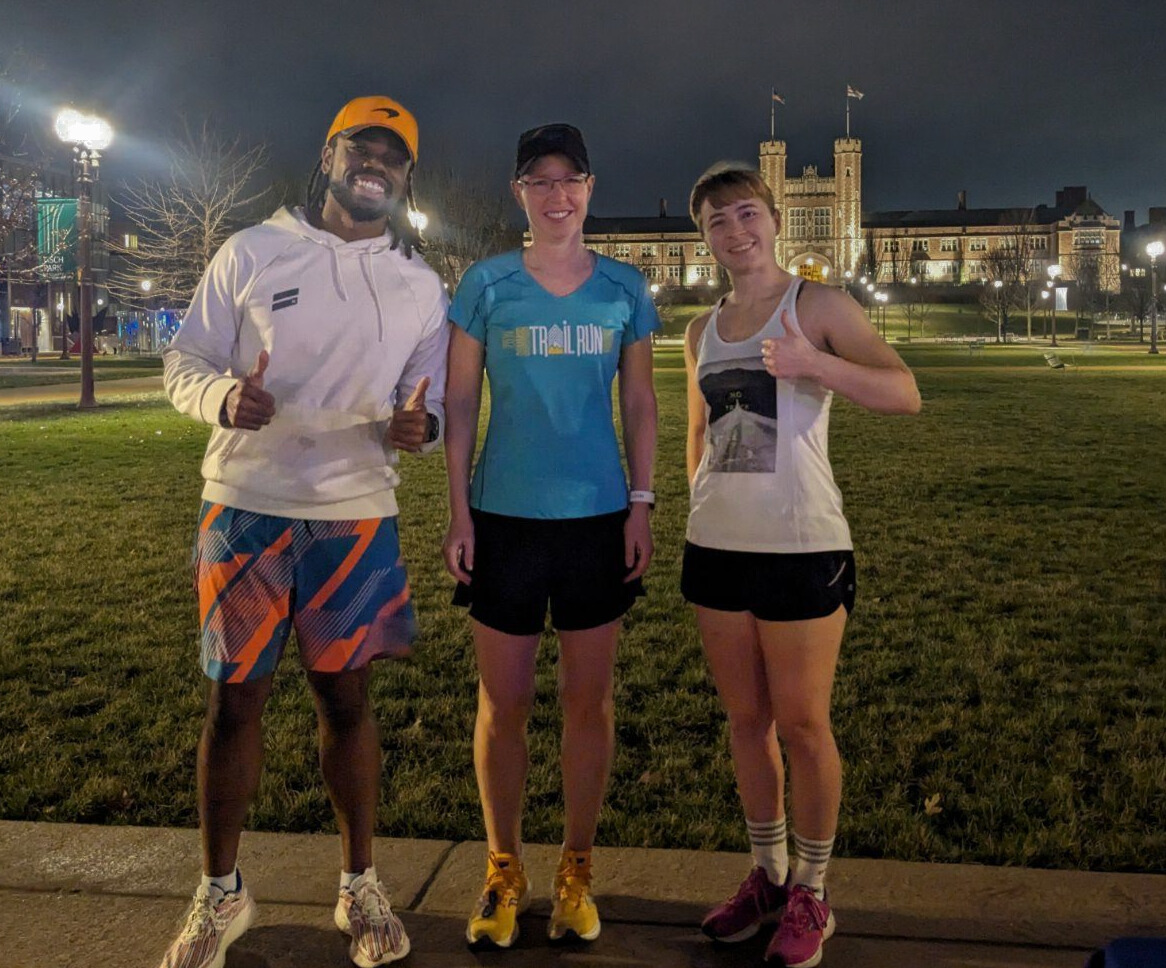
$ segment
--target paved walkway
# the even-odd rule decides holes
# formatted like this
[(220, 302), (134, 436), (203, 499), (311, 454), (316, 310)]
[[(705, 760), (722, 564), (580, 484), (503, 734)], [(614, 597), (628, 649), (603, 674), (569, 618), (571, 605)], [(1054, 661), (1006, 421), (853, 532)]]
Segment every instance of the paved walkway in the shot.
[[(77, 401), (80, 396), (80, 382), (0, 389), (0, 406)], [(104, 398), (143, 393), (163, 391), (162, 375), (155, 376), (114, 380), (98, 380), (95, 384), (95, 397), (99, 405)]]
[[(838, 859), (831, 866), (831, 890), (839, 925), (823, 962), (824, 968), (1032, 968), (1082, 967), (1089, 951), (1118, 936), (1162, 934), (1166, 927), (1166, 876), (1124, 875)], [(585, 968), (741, 968), (761, 965), (764, 936), (731, 948), (715, 947), (696, 930), (702, 913), (736, 886), (749, 864), (742, 854), (596, 848), (596, 893), (604, 920), (603, 934), (592, 946), (550, 947), (545, 940), (546, 896), (558, 849), (534, 844), (525, 850), (537, 900), (520, 922), (524, 934), (511, 952), (474, 954), (463, 943), (464, 920), (484, 870), (484, 844), (381, 839), (374, 846), (378, 870), (388, 885), (414, 945), (404, 968), (457, 968), (480, 965), (533, 968), (558, 965)], [(199, 868), (198, 835), (189, 830), (0, 822), (0, 968), (155, 968), (186, 908)], [(225, 968), (346, 968), (345, 944), (331, 922), (340, 852), (334, 835), (244, 834), (241, 868), (261, 907), (256, 926), (230, 949)]]

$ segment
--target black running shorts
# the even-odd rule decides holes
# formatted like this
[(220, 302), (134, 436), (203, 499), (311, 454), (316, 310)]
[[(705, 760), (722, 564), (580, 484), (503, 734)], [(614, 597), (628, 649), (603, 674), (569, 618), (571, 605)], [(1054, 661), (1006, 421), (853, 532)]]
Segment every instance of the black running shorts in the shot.
[(748, 611), (761, 621), (799, 621), (829, 616), (842, 605), (848, 614), (852, 612), (856, 594), (854, 552), (847, 550), (787, 554), (745, 552), (705, 548), (686, 542), (684, 553), (681, 580), (681, 593), (690, 603), (712, 609), (735, 612)]
[(488, 627), (514, 636), (542, 633), (549, 605), (552, 625), (561, 632), (596, 628), (623, 616), (644, 590), (640, 579), (625, 583), (626, 574), (623, 528), (627, 510), (593, 517), (565, 519), (536, 519), (507, 516), (472, 510), (475, 533), (473, 581), (468, 585), (459, 583), (453, 598), (454, 605), (469, 606), (470, 616)]

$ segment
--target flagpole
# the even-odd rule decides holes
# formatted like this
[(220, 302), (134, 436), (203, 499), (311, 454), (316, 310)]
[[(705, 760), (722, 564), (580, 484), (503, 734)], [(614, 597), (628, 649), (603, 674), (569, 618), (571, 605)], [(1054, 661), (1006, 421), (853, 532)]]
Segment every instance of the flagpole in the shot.
[(846, 99), (846, 137), (848, 141), (850, 138), (850, 101), (851, 99), (848, 92)]
[(771, 98), (770, 102), (771, 114), (771, 119), (770, 142), (775, 141), (775, 90), (771, 88)]

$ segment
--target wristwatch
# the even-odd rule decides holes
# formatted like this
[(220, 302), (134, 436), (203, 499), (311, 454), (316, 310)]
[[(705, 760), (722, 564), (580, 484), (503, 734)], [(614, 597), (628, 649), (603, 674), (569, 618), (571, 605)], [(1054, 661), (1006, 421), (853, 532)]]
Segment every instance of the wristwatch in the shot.
[(433, 413), (427, 413), (427, 430), (424, 442), (427, 444), (435, 442), (438, 438), (440, 431), (440, 421), (437, 415)]
[(648, 505), (650, 510), (654, 509), (655, 505), (655, 492), (651, 490), (630, 490), (628, 500), (629, 504), (642, 503)]

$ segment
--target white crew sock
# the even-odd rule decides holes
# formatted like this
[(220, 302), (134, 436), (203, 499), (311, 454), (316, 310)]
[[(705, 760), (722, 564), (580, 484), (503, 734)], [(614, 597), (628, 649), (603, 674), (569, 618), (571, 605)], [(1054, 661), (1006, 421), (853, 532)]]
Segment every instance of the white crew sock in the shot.
[(340, 877), (340, 889), (350, 889), (356, 880), (367, 875), (374, 883), (377, 879), (375, 865), (367, 868), (363, 871), (354, 873), (342, 871)]
[(763, 868), (772, 884), (780, 886), (785, 883), (789, 868), (789, 860), (787, 842), (787, 824), (785, 816), (776, 820), (756, 822), (745, 820), (754, 864)]
[(825, 875), (834, 845), (834, 838), (822, 841), (812, 840), (799, 836), (795, 830), (793, 836), (796, 855), (793, 865), (793, 884), (810, 887), (821, 900), (825, 896)]
[(230, 874), (216, 877), (203, 874), (200, 885), (208, 889), (214, 887), (223, 894), (239, 891), (243, 885), (237, 866)]

